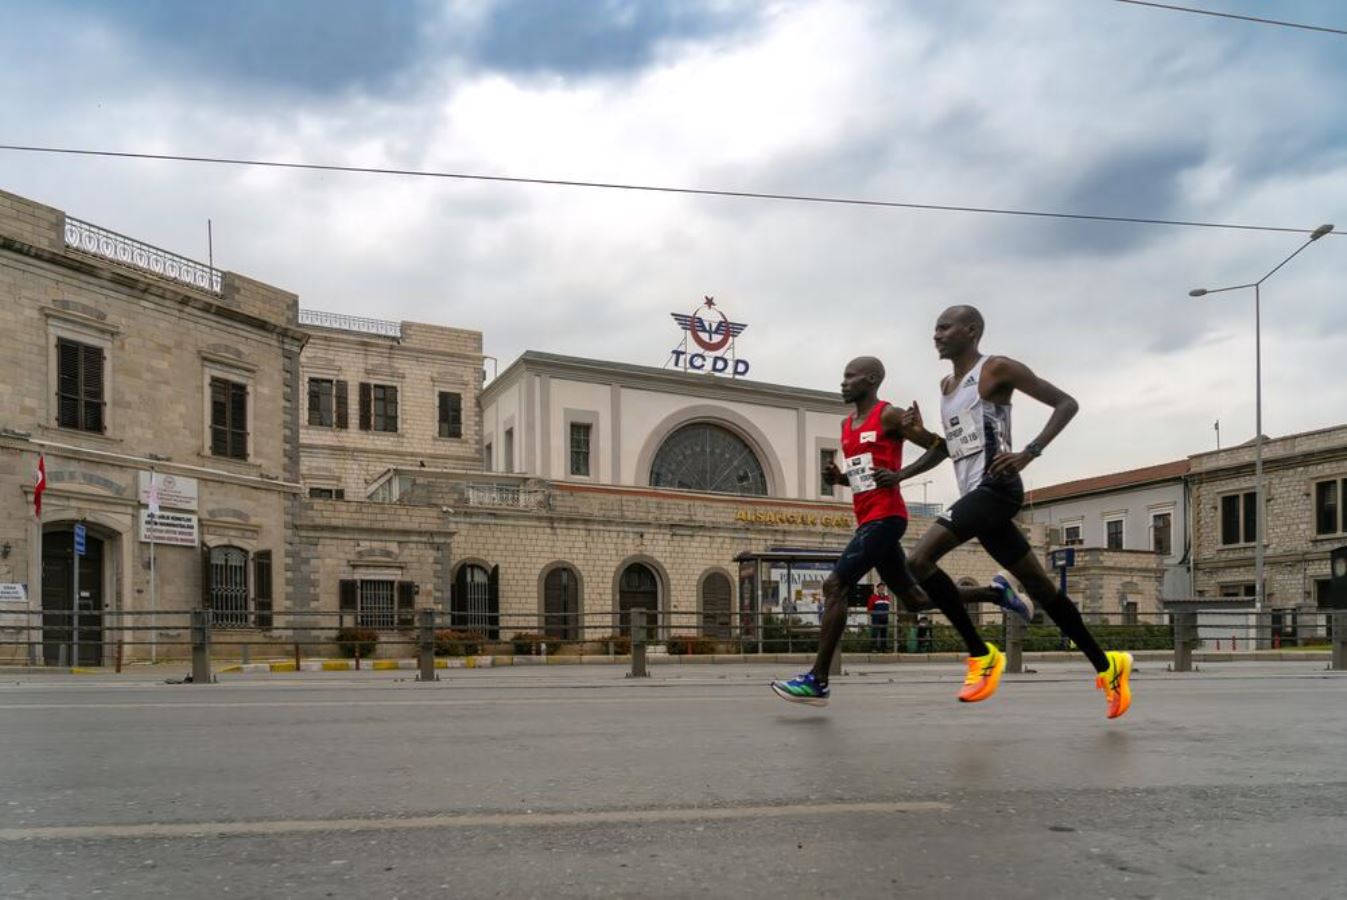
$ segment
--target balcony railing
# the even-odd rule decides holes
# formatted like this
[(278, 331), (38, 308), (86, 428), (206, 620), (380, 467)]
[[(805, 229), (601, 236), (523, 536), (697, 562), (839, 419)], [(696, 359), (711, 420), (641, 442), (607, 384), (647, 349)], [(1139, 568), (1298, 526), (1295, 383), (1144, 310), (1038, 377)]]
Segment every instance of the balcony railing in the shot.
[(298, 311), (300, 325), (306, 325), (378, 335), (400, 339), (402, 335), (401, 322), (382, 320), (302, 308)]
[(469, 483), (465, 485), (468, 506), (532, 509), (544, 508), (546, 504), (546, 491), (542, 489), (521, 487), (516, 485)]
[(65, 243), (68, 248), (153, 274), (159, 277), (218, 295), (222, 292), (220, 272), (208, 265), (173, 253), (78, 219), (67, 217), (64, 230)]

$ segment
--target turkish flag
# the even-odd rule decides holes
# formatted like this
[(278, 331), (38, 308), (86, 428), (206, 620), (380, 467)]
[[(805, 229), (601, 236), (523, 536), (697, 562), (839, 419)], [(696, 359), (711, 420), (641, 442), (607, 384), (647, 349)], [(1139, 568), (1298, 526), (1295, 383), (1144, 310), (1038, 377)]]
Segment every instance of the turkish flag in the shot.
[(40, 520), (41, 512), (42, 495), (46, 489), (47, 481), (46, 477), (44, 456), (40, 454), (36, 474), (35, 485), (33, 495), (35, 514)]

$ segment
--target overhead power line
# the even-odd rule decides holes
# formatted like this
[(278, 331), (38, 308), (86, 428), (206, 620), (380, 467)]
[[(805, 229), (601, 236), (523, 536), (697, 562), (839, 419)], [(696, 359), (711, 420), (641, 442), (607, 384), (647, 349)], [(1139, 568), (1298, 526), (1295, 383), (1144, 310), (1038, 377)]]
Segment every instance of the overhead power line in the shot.
[(1342, 35), (1347, 35), (1347, 30), (1329, 27), (1249, 16), (1155, 2), (1148, 0), (1117, 0), (1115, 1), (1132, 5), (1237, 20), (1267, 25)]
[(1313, 229), (1262, 225), (1077, 213), (1009, 208), (940, 204), (844, 197), (696, 188), (643, 184), (573, 180), (406, 169), (146, 153), (0, 144), (0, 150), (110, 158), (131, 159), (332, 172), (451, 179), (456, 180), (672, 194), (885, 208), (892, 208), (1084, 221), (1222, 229), (1261, 232), (1311, 233)]

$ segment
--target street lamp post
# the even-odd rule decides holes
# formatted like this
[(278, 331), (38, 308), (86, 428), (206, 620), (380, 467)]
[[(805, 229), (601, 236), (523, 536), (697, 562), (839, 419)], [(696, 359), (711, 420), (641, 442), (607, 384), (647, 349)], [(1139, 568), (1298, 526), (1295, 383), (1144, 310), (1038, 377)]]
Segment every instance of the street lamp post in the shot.
[(1201, 297), (1211, 294), (1253, 288), (1255, 303), (1255, 431), (1255, 492), (1256, 496), (1255, 527), (1255, 612), (1261, 611), (1264, 603), (1264, 556), (1265, 522), (1263, 468), (1262, 387), (1261, 370), (1261, 285), (1312, 243), (1333, 231), (1333, 224), (1323, 224), (1314, 230), (1303, 244), (1261, 278), (1254, 282), (1213, 289), (1198, 288), (1189, 291), (1190, 297)]

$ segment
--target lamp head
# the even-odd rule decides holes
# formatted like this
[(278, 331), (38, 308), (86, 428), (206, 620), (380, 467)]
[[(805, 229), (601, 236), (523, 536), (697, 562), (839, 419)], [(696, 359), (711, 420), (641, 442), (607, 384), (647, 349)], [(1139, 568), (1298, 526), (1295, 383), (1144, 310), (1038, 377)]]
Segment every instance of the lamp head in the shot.
[(1315, 241), (1332, 232), (1334, 228), (1333, 224), (1329, 223), (1327, 224), (1323, 224), (1317, 228), (1311, 233), (1310, 238), (1311, 241)]
[(1201, 288), (1196, 289), (1189, 290), (1189, 297), (1201, 297), (1207, 294), (1209, 290)]

